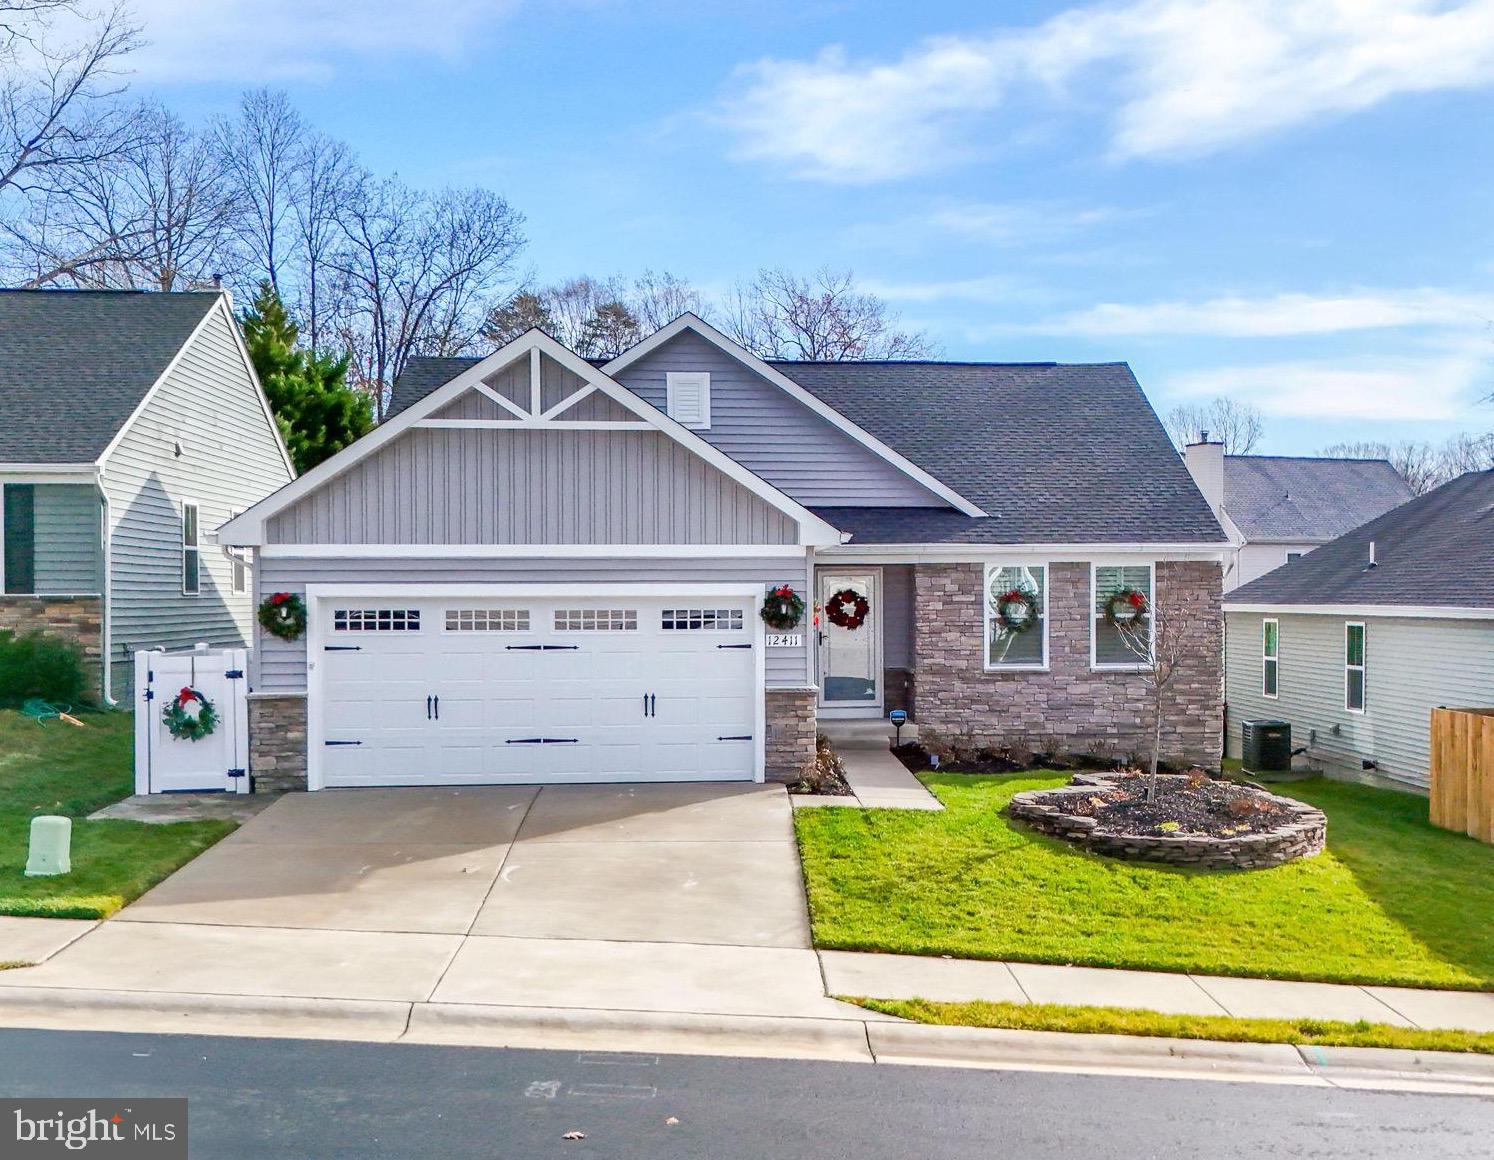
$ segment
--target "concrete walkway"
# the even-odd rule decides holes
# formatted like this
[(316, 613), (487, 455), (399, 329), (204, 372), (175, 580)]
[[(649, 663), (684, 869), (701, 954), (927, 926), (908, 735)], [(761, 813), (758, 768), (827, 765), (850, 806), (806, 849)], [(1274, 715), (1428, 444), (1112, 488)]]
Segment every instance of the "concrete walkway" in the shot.
[(1494, 993), (1334, 984), (880, 954), (821, 951), (827, 994), (851, 997), (1033, 1003), (1134, 1008), (1175, 1014), (1226, 1015), (1255, 1018), (1312, 1018), (1494, 1033)]
[[(890, 751), (894, 729), (884, 720), (821, 721), (820, 729), (830, 741), (841, 760), (853, 796), (793, 795), (794, 808), (841, 807), (940, 810), (944, 807)], [(903, 741), (916, 740), (916, 726), (906, 726), (903, 730)]]

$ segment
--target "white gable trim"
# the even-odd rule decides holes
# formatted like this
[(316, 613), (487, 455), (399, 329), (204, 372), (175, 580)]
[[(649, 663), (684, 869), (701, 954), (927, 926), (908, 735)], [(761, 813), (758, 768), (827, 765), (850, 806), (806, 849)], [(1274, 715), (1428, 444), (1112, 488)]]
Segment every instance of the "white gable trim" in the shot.
[[(527, 356), (533, 369), (542, 354), (549, 357), (727, 476), (799, 523), (801, 544), (814, 545), (838, 543), (842, 537), (837, 529), (718, 449), (694, 434), (538, 329), (532, 329), (429, 394), (354, 443), (219, 528), (219, 543), (232, 546), (256, 546), (264, 543), (264, 523), (422, 422), (463, 394), (482, 385), (482, 380)], [(548, 429), (577, 429), (577, 423), (531, 421)], [(476, 425), (496, 427), (531, 425), (500, 420), (477, 420)], [(541, 413), (536, 389), (530, 405), (535, 413)], [(432, 546), (430, 554), (439, 555), (440, 546)]]
[(207, 310), (126, 420), (120, 427), (95, 462), (97, 467), (102, 470), (110, 456), (153, 401), (171, 375), (216, 314), (221, 314), (232, 337), (256, 394), (262, 411), (288, 473), (294, 478), (295, 471), (291, 458), (239, 330), (238, 325), (229, 308), (227, 294), (219, 294), (217, 301)]
[(614, 378), (618, 373), (688, 330), (737, 360), (862, 445), (967, 516), (980, 517), (988, 513), (857, 425), (846, 416), (692, 313), (687, 312), (605, 365), (603, 371)]

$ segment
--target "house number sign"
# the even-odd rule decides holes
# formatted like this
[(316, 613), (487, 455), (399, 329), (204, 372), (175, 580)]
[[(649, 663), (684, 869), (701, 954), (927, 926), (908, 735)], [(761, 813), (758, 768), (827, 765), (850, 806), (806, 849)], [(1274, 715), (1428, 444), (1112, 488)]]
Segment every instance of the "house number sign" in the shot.
[(766, 633), (765, 638), (767, 647), (803, 647), (804, 637), (802, 633)]

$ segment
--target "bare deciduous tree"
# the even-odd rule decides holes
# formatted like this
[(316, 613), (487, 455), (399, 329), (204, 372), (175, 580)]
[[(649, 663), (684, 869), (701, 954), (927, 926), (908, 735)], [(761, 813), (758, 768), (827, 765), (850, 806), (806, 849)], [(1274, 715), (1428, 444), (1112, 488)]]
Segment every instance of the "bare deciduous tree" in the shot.
[(1148, 801), (1156, 800), (1166, 705), (1168, 692), (1187, 659), (1190, 649), (1190, 635), (1186, 619), (1178, 608), (1166, 606), (1157, 598), (1146, 598), (1132, 619), (1116, 621), (1116, 630), (1126, 649), (1137, 658), (1140, 673), (1148, 691), (1152, 716), (1152, 733), (1146, 797)]
[(350, 197), (358, 187), (361, 173), (347, 144), (314, 131), (305, 133), (300, 143), (293, 205), (301, 271), (294, 303), (304, 323), (302, 334), (314, 351), (324, 349), (330, 336), (325, 285), (328, 262), (343, 236), (338, 223)]
[(633, 283), (630, 293), (621, 299), (635, 319), (641, 332), (646, 335), (655, 332), (686, 312), (702, 316), (708, 313), (701, 294), (687, 281), (667, 271), (657, 272), (650, 269), (643, 272)]
[(1205, 404), (1175, 406), (1164, 416), (1164, 424), (1179, 449), (1191, 443), (1201, 442), (1205, 437), (1224, 444), (1225, 453), (1232, 455), (1248, 454), (1258, 445), (1264, 433), (1264, 424), (1260, 411), (1254, 407), (1226, 397), (1218, 397)]
[(338, 218), (343, 242), (327, 260), (336, 283), (338, 332), (355, 359), (351, 374), (375, 401), (380, 418), (387, 408), (389, 388), (412, 354), (457, 355), (468, 351), (480, 334), (493, 293), (503, 281), (524, 241), (521, 216), (496, 194), (483, 190), (448, 190), (432, 195), (411, 189), (395, 178), (380, 181), (368, 178), (359, 184)]
[(1416, 496), (1432, 490), (1448, 478), (1436, 447), (1429, 442), (1408, 440), (1393, 444), (1371, 441), (1342, 442), (1324, 448), (1320, 454), (1334, 458), (1388, 460)]
[(926, 334), (904, 331), (896, 314), (879, 297), (857, 290), (852, 273), (824, 268), (805, 278), (782, 269), (762, 269), (750, 283), (736, 285), (725, 306), (725, 329), (732, 338), (760, 357), (828, 361), (864, 359), (917, 359), (937, 354), (937, 347)]
[(236, 118), (217, 121), (212, 136), (220, 153), (223, 175), (232, 184), (237, 213), (233, 224), (237, 239), (244, 252), (243, 275), (250, 286), (267, 281), (282, 298), (282, 269), (289, 260), (292, 207), (297, 198), (303, 143), (309, 132), (299, 114), (293, 109), (285, 93), (264, 88), (243, 94)]

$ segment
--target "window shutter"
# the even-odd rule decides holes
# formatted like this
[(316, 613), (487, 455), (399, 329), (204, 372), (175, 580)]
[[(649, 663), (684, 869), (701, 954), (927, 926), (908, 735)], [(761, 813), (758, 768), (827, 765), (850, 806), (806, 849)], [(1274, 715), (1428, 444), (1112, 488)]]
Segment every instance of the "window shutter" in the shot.
[(706, 372), (668, 372), (666, 376), (666, 411), (670, 417), (684, 426), (694, 429), (708, 429), (710, 425), (710, 375)]
[(32, 594), (35, 590), (35, 514), (33, 485), (4, 485), (3, 518), (4, 537), (3, 552), (4, 592), (14, 594)]

